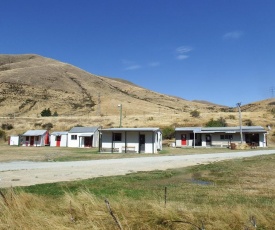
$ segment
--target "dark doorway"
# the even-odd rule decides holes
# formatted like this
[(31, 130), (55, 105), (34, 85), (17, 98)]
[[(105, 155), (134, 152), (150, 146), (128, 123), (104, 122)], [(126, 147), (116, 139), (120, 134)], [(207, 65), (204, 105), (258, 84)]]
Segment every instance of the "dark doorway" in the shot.
[(92, 142), (93, 138), (91, 137), (84, 137), (84, 147), (92, 147)]
[(34, 144), (34, 136), (31, 136), (30, 139), (30, 146), (33, 146)]
[(212, 140), (211, 135), (207, 134), (206, 137), (206, 146), (211, 146), (211, 144)]
[(254, 133), (252, 134), (245, 134), (245, 139), (246, 143), (251, 144), (258, 146), (259, 144), (259, 134), (254, 134)]
[(139, 152), (145, 152), (145, 135), (144, 134), (140, 134), (139, 137)]

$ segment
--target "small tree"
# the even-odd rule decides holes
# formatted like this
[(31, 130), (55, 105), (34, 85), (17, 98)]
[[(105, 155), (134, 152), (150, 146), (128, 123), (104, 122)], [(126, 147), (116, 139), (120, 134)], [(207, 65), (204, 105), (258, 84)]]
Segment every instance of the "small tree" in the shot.
[(172, 139), (174, 136), (174, 128), (172, 127), (166, 127), (162, 129), (162, 133), (163, 139)]
[(58, 115), (57, 111), (55, 111), (52, 116), (58, 116)]
[(42, 118), (43, 117), (47, 117), (52, 115), (50, 109), (48, 108), (49, 109), (44, 109), (41, 113)]
[(196, 110), (194, 110), (190, 112), (190, 115), (193, 117), (199, 117), (200, 116), (200, 112)]

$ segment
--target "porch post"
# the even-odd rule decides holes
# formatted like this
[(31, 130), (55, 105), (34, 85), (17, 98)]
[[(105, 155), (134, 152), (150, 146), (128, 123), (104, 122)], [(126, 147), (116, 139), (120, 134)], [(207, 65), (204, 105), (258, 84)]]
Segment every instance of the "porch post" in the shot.
[(124, 152), (127, 153), (127, 131), (125, 131), (125, 148)]
[(195, 147), (195, 136), (196, 132), (194, 131), (193, 130), (194, 137), (194, 141), (193, 139), (194, 143), (194, 149)]

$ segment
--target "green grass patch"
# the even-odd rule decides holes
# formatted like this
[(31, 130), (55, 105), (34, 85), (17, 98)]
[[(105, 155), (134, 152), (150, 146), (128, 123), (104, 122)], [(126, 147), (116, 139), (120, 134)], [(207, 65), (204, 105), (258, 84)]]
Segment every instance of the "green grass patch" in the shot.
[[(52, 196), (62, 196), (65, 192), (76, 193), (82, 190), (87, 190), (99, 197), (120, 197), (124, 196), (133, 199), (159, 199), (163, 196), (165, 187), (167, 187), (169, 194), (169, 199), (173, 201), (210, 204), (215, 204), (226, 203), (229, 205), (242, 203), (243, 204), (256, 203), (259, 205), (263, 203), (275, 205), (275, 195), (271, 195), (270, 189), (268, 194), (262, 193), (264, 191), (252, 187), (255, 185), (253, 181), (249, 182), (251, 177), (255, 179), (255, 176), (250, 173), (257, 172), (256, 168), (261, 167), (267, 169), (267, 167), (272, 168), (275, 161), (275, 156), (261, 156), (259, 157), (249, 158), (213, 163), (205, 165), (200, 165), (184, 168), (163, 171), (141, 172), (120, 176), (97, 178), (71, 182), (67, 182), (37, 185), (22, 188), (24, 191), (41, 195)], [(266, 173), (267, 178), (261, 177), (260, 180), (268, 183), (271, 179), (270, 174)], [(209, 182), (211, 183), (196, 183), (196, 181)], [(246, 183), (248, 190), (244, 188)], [(252, 182), (252, 185), (247, 184)], [(251, 193), (252, 189), (255, 192)]]

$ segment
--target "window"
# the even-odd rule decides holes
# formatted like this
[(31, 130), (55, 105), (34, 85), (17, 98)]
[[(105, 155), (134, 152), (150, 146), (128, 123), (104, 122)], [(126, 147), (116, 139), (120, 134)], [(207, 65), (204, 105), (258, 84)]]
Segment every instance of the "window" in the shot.
[(231, 135), (226, 135), (228, 134), (224, 135), (220, 135), (220, 139), (222, 140), (226, 140), (230, 139), (231, 141), (233, 139), (233, 135), (229, 134)]
[(29, 141), (29, 136), (26, 136), (26, 141)]
[(35, 141), (39, 141), (39, 136), (36, 136), (35, 139)]
[(113, 141), (121, 141), (122, 139), (122, 134), (120, 133), (113, 133)]
[(71, 140), (77, 140), (77, 135), (71, 135)]

